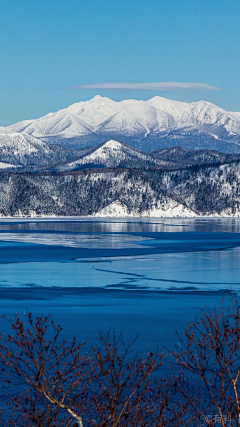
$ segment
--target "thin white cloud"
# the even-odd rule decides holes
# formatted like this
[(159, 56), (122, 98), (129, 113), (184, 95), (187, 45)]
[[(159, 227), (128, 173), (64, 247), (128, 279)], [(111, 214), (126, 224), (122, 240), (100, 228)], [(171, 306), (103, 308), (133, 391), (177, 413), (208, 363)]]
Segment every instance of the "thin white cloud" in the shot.
[(102, 83), (82, 85), (72, 87), (69, 89), (99, 89), (122, 90), (136, 90), (159, 91), (171, 91), (192, 90), (220, 90), (220, 88), (206, 84), (202, 83), (193, 83), (171, 82), (162, 82), (140, 83), (129, 83), (117, 82), (113, 83), (110, 82), (106, 83)]

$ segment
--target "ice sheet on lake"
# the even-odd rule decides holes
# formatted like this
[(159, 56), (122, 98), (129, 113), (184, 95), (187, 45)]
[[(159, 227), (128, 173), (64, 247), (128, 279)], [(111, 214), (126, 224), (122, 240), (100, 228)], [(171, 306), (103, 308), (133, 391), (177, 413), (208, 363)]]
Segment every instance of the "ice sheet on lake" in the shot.
[[(205, 220), (185, 220), (181, 223), (177, 220), (167, 219), (161, 222), (152, 223), (148, 220), (122, 221), (89, 221), (82, 221), (62, 222), (48, 222), (42, 221), (32, 222), (1, 222), (0, 242), (16, 244), (11, 256), (6, 262), (0, 264), (0, 286), (5, 287), (83, 287), (113, 289), (122, 289), (127, 291), (144, 290), (153, 291), (153, 290), (174, 292), (179, 290), (188, 292), (199, 291), (240, 290), (240, 249), (236, 248), (228, 250), (210, 250), (190, 252), (181, 252), (180, 246), (178, 253), (156, 253), (148, 255), (129, 256), (127, 248), (140, 248), (148, 242), (148, 246), (162, 244), (164, 240), (160, 241), (149, 239), (143, 234), (147, 231), (169, 232), (179, 234), (178, 241), (187, 237), (185, 231), (197, 232), (193, 238), (200, 239), (201, 232), (209, 231), (210, 241), (212, 232), (236, 232), (240, 230), (240, 220), (211, 219)], [(50, 246), (57, 246), (64, 251), (66, 247), (80, 248), (116, 249), (121, 248), (126, 249), (125, 256), (114, 256), (114, 249), (108, 257), (98, 256), (91, 258), (70, 258), (62, 262), (58, 261), (46, 262), (16, 262), (16, 255), (24, 245), (45, 245), (51, 252)], [(227, 237), (227, 233), (221, 233), (220, 239)], [(175, 244), (175, 236), (171, 241), (171, 245)], [(188, 242), (189, 245), (193, 244), (193, 240)]]
[(82, 247), (87, 248), (132, 248), (139, 247), (137, 242), (145, 241), (146, 238), (139, 236), (134, 236), (134, 240), (131, 235), (125, 234), (96, 234), (65, 234), (23, 233), (0, 233), (0, 241), (9, 242), (25, 243), (32, 244), (54, 246), (73, 247), (78, 248)]
[(28, 263), (6, 264), (1, 265), (1, 286), (22, 287), (33, 287), (38, 286), (43, 287), (86, 287), (112, 289), (120, 289), (128, 291), (144, 290), (153, 291), (184, 291), (188, 292), (199, 291), (240, 290), (240, 251), (238, 248), (227, 252), (212, 252), (169, 254), (160, 254), (147, 256), (89, 259), (80, 259), (70, 262), (49, 262), (45, 263), (37, 262)]

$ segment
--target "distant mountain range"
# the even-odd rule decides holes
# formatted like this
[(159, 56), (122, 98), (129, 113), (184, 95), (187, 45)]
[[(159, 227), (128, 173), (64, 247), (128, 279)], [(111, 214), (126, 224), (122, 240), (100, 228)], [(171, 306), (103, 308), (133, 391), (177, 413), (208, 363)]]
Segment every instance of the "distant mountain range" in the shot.
[(156, 97), (146, 102), (131, 100), (117, 102), (98, 96), (89, 101), (79, 103), (39, 119), (21, 122), (11, 126), (0, 128), (0, 217), (69, 216), (136, 216), (149, 217), (184, 216), (240, 216), (240, 113), (231, 113), (204, 101), (189, 104)]
[(204, 150), (191, 151), (181, 147), (176, 147), (158, 150), (151, 153), (141, 151), (125, 144), (114, 140), (110, 140), (90, 150), (77, 159), (57, 165), (51, 170), (58, 172), (71, 171), (75, 171), (83, 169), (108, 168), (123, 168), (146, 169), (157, 169), (166, 170), (179, 169), (194, 165), (224, 163), (240, 160), (240, 154), (231, 154), (221, 153), (216, 151)]
[(240, 154), (228, 154), (215, 151), (205, 150), (190, 150), (180, 147), (167, 148), (155, 151), (151, 153), (142, 151), (119, 141), (111, 140), (103, 143), (96, 147), (87, 147), (77, 150), (71, 150), (59, 145), (46, 143), (37, 138), (27, 134), (21, 133), (13, 133), (9, 134), (0, 134), (0, 170), (5, 170), (15, 172), (43, 172), (47, 171), (56, 172), (75, 171), (85, 169), (121, 168), (146, 169), (175, 170), (198, 164), (221, 164), (239, 160)]
[(78, 151), (67, 149), (61, 146), (45, 143), (37, 138), (24, 134), (16, 134), (0, 135), (0, 144), (2, 156), (0, 162), (0, 217), (71, 216), (114, 216), (171, 217), (175, 216), (192, 217), (201, 215), (212, 216), (240, 216), (240, 154), (229, 154), (207, 150), (191, 151), (181, 147), (177, 147), (159, 150), (149, 153), (131, 147), (126, 144), (113, 140), (108, 141), (95, 148), (89, 147)]
[(147, 101), (127, 100), (117, 102), (105, 97), (96, 96), (88, 101), (76, 103), (55, 113), (50, 113), (41, 118), (33, 120), (26, 120), (7, 127), (0, 127), (0, 133), (4, 134), (21, 133), (27, 134), (49, 143), (59, 144), (67, 148), (76, 149), (82, 148), (90, 145), (94, 147), (110, 139), (121, 141), (138, 149), (150, 152), (156, 150), (177, 145), (191, 150), (202, 149), (216, 150), (228, 153), (240, 153), (240, 112), (229, 112), (211, 103), (203, 101), (188, 103), (169, 100), (158, 96)]

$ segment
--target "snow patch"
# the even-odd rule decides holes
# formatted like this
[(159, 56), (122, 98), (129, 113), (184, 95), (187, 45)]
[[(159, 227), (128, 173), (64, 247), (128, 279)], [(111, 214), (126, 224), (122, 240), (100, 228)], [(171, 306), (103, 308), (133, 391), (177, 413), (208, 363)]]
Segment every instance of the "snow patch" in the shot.
[(14, 168), (19, 167), (23, 167), (20, 165), (15, 165), (8, 163), (0, 162), (0, 169)]
[(167, 204), (158, 204), (158, 206), (148, 210), (141, 212), (141, 213), (134, 211), (129, 212), (126, 206), (118, 200), (113, 202), (92, 216), (101, 217), (153, 217), (157, 218), (164, 217), (196, 217), (198, 216), (195, 212), (181, 204), (169, 198)]
[(182, 204), (175, 201), (171, 199), (169, 199), (167, 205), (160, 205), (156, 208), (143, 212), (141, 216), (144, 217), (156, 217), (154, 218), (163, 217), (197, 217), (198, 215), (193, 211)]
[(94, 215), (92, 216), (101, 217), (131, 217), (136, 215), (130, 214), (129, 214), (126, 206), (121, 204), (119, 201), (114, 201), (116, 202), (113, 202), (109, 205), (98, 212)]

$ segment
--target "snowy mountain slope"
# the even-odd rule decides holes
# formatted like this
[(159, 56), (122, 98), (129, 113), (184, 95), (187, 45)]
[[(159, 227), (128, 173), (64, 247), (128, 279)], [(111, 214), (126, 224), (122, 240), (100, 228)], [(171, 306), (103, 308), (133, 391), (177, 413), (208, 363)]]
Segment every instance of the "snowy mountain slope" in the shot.
[(90, 150), (90, 148), (80, 151), (75, 152), (54, 144), (48, 144), (28, 134), (15, 132), (15, 133), (0, 134), (0, 162), (5, 163), (9, 163), (13, 166), (39, 166), (39, 167), (51, 165), (61, 162), (71, 160)]
[(221, 163), (235, 161), (240, 160), (240, 154), (228, 154), (215, 151), (205, 150), (189, 150), (182, 147), (177, 146), (172, 148), (166, 148), (152, 152), (152, 155), (157, 159), (163, 160), (167, 162), (175, 163), (176, 167), (183, 167), (193, 165)]
[(104, 122), (118, 110), (117, 105), (114, 110), (115, 102), (106, 98), (96, 97), (89, 101), (76, 103), (55, 113), (50, 113), (45, 116), (38, 119), (23, 121), (7, 127), (5, 128), (5, 132), (24, 132), (40, 138), (50, 139), (52, 143), (53, 138), (65, 138), (69, 139), (80, 136), (83, 136), (94, 133), (100, 123)]
[(210, 133), (212, 129), (212, 135), (219, 137), (225, 137), (228, 133), (239, 135), (240, 133), (240, 122), (238, 116), (226, 111), (207, 101), (203, 101), (188, 103), (168, 100), (157, 96), (147, 102), (159, 110), (164, 111), (172, 116), (179, 128), (188, 126), (192, 126)]
[(213, 167), (209, 166), (194, 166), (186, 170), (164, 173), (161, 183), (165, 185), (167, 190), (172, 193), (189, 208), (201, 215), (212, 216), (233, 216), (240, 217), (240, 161)]
[(131, 169), (119, 170), (108, 169), (99, 171), (80, 171), (74, 172), (29, 174), (1, 172), (0, 181), (0, 216), (90, 216), (134, 216), (138, 217), (205, 216), (217, 216), (240, 217), (240, 161), (218, 166), (195, 166), (178, 171), (136, 170)]
[(96, 96), (88, 101), (76, 103), (55, 113), (50, 113), (38, 119), (23, 121), (7, 127), (0, 131), (5, 132), (23, 132), (39, 138), (47, 142), (58, 143), (70, 147), (79, 148), (89, 144), (95, 146), (109, 139), (117, 139), (139, 148), (149, 151), (167, 146), (177, 145), (173, 143), (174, 137), (178, 139), (177, 144), (191, 149), (202, 148), (217, 149), (232, 152), (240, 152), (240, 113), (227, 111), (209, 102), (203, 101), (189, 103), (170, 100), (157, 96), (147, 101), (127, 100), (117, 102), (105, 97)]
[(204, 164), (221, 163), (238, 160), (240, 155), (227, 154), (207, 150), (195, 151), (191, 151), (180, 147), (158, 150), (152, 153), (141, 151), (121, 142), (110, 140), (102, 144), (95, 148), (89, 147), (79, 150), (70, 150), (58, 145), (45, 143), (39, 139), (27, 134), (14, 132), (16, 133), (0, 134), (0, 169), (10, 168), (23, 167), (25, 171), (42, 171), (50, 169), (52, 171), (61, 172), (74, 170), (100, 168), (121, 168), (152, 169), (171, 170), (197, 164)]
[(155, 151), (151, 153), (140, 151), (121, 142), (113, 140), (109, 140), (74, 161), (61, 164), (55, 166), (54, 171), (62, 172), (67, 171), (84, 169), (103, 168), (114, 168), (116, 167), (140, 169), (154, 169), (169, 170), (178, 169), (193, 165), (223, 163), (240, 160), (240, 154), (228, 154), (215, 151), (205, 150), (201, 150), (191, 151), (181, 147), (168, 148)]
[[(59, 216), (63, 215), (76, 216), (83, 216), (94, 215), (106, 208), (113, 203), (112, 207), (116, 206), (116, 200), (123, 207), (122, 209), (133, 216), (140, 216), (144, 213), (145, 216), (149, 216), (152, 211), (154, 216), (158, 210), (167, 211), (180, 205), (178, 198), (167, 193), (164, 185), (157, 185), (156, 178), (147, 175), (141, 172), (105, 170), (107, 172), (92, 172), (86, 171), (62, 173), (24, 174), (12, 174), (2, 173), (0, 178), (0, 216)], [(179, 207), (176, 211), (179, 213)]]
[(127, 168), (159, 168), (163, 167), (165, 168), (173, 166), (169, 162), (156, 158), (149, 153), (143, 152), (118, 141), (113, 140), (109, 140), (75, 161), (56, 166), (54, 170), (57, 171), (66, 171), (97, 167), (106, 168), (122, 167)]
[(170, 127), (174, 127), (174, 121), (171, 116), (163, 111), (159, 111), (155, 108), (143, 101), (130, 100), (128, 101), (122, 101), (121, 110), (109, 118), (104, 122), (98, 126), (97, 131), (98, 133), (115, 132), (120, 132), (127, 135), (143, 134), (145, 138), (148, 134), (158, 132), (161, 128), (161, 131), (168, 129)]

